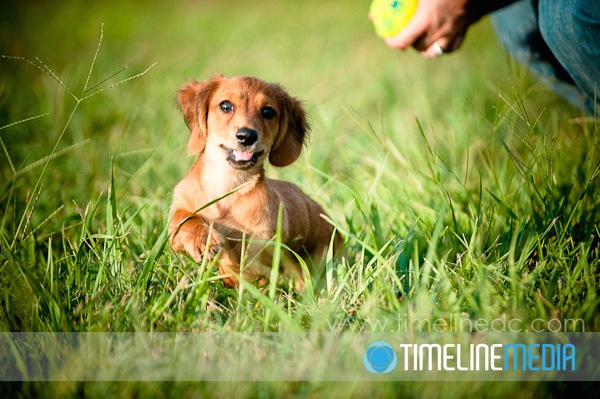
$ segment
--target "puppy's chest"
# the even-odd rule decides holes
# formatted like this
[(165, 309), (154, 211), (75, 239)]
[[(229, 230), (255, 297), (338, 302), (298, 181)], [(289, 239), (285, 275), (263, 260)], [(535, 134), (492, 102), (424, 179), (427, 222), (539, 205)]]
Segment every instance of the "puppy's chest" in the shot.
[(277, 222), (277, 212), (274, 213), (268, 206), (257, 206), (251, 201), (246, 201), (234, 198), (228, 199), (212, 205), (203, 211), (202, 215), (208, 219), (220, 233), (230, 237), (244, 234), (261, 239), (270, 239), (275, 233)]

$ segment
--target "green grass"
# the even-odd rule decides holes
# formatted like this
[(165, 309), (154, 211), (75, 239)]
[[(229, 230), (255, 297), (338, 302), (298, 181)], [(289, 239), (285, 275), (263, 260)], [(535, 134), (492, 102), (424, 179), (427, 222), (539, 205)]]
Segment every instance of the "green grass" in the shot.
[[(0, 17), (0, 54), (27, 58), (38, 66), (17, 59), (0, 58), (0, 329), (4, 331), (144, 331), (171, 332), (407, 331), (406, 324), (459, 317), (471, 320), (519, 320), (523, 330), (538, 318), (537, 327), (552, 331), (559, 325), (568, 331), (600, 331), (599, 291), (600, 154), (598, 121), (571, 108), (508, 59), (485, 20), (473, 28), (459, 53), (425, 61), (413, 52), (393, 52), (375, 37), (366, 15), (367, 2), (176, 2), (169, 4), (113, 1), (82, 5), (69, 1), (52, 4), (11, 5)], [(330, 263), (324, 288), (298, 293), (274, 286), (261, 290), (247, 284), (235, 291), (222, 286), (213, 263), (198, 264), (169, 250), (165, 230), (172, 189), (194, 160), (184, 157), (188, 132), (175, 105), (175, 92), (188, 78), (205, 79), (214, 73), (254, 75), (284, 85), (290, 93), (303, 99), (312, 119), (311, 143), (298, 162), (281, 170), (269, 167), (267, 174), (294, 182), (323, 205), (346, 240), (345, 256)], [(486, 383), (295, 383), (68, 383), (11, 385), (23, 396), (148, 397), (211, 395), (219, 397), (330, 397), (334, 393), (347, 396), (463, 397), (484, 392), (495, 397), (551, 395), (565, 387), (532, 382), (497, 385)], [(105, 31), (98, 47), (102, 23)]]

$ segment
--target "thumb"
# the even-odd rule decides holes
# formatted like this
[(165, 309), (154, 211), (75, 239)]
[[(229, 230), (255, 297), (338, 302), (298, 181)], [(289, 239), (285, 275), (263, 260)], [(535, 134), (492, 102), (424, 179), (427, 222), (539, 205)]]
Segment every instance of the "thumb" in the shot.
[(421, 14), (417, 11), (406, 26), (397, 35), (390, 37), (384, 39), (387, 45), (393, 48), (404, 49), (412, 45), (426, 33), (428, 27), (428, 23), (426, 18), (421, 17)]

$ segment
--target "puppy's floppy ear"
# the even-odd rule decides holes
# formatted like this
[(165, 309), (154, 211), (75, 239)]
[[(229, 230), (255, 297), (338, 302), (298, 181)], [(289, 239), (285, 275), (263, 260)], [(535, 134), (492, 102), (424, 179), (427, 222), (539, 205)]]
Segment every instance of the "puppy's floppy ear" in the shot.
[(269, 160), (272, 165), (280, 167), (286, 166), (298, 159), (305, 141), (308, 135), (309, 127), (304, 109), (300, 101), (295, 98), (290, 96), (283, 88), (276, 86), (276, 92), (278, 92), (280, 112), (279, 131), (274, 144), (269, 155)]
[(219, 86), (223, 76), (218, 74), (211, 78), (202, 82), (192, 81), (184, 85), (178, 92), (178, 103), (184, 117), (184, 119), (191, 133), (188, 143), (188, 151), (189, 155), (201, 153), (204, 149), (206, 141), (207, 131), (208, 106), (212, 95)]

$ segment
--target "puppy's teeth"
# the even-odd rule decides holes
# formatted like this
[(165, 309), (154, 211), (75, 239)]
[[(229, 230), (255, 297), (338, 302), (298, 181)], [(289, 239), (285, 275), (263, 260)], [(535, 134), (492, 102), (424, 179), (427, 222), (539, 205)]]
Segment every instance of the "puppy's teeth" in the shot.
[(251, 152), (240, 150), (233, 150), (233, 154), (234, 158), (238, 161), (248, 161), (252, 159), (253, 153)]

